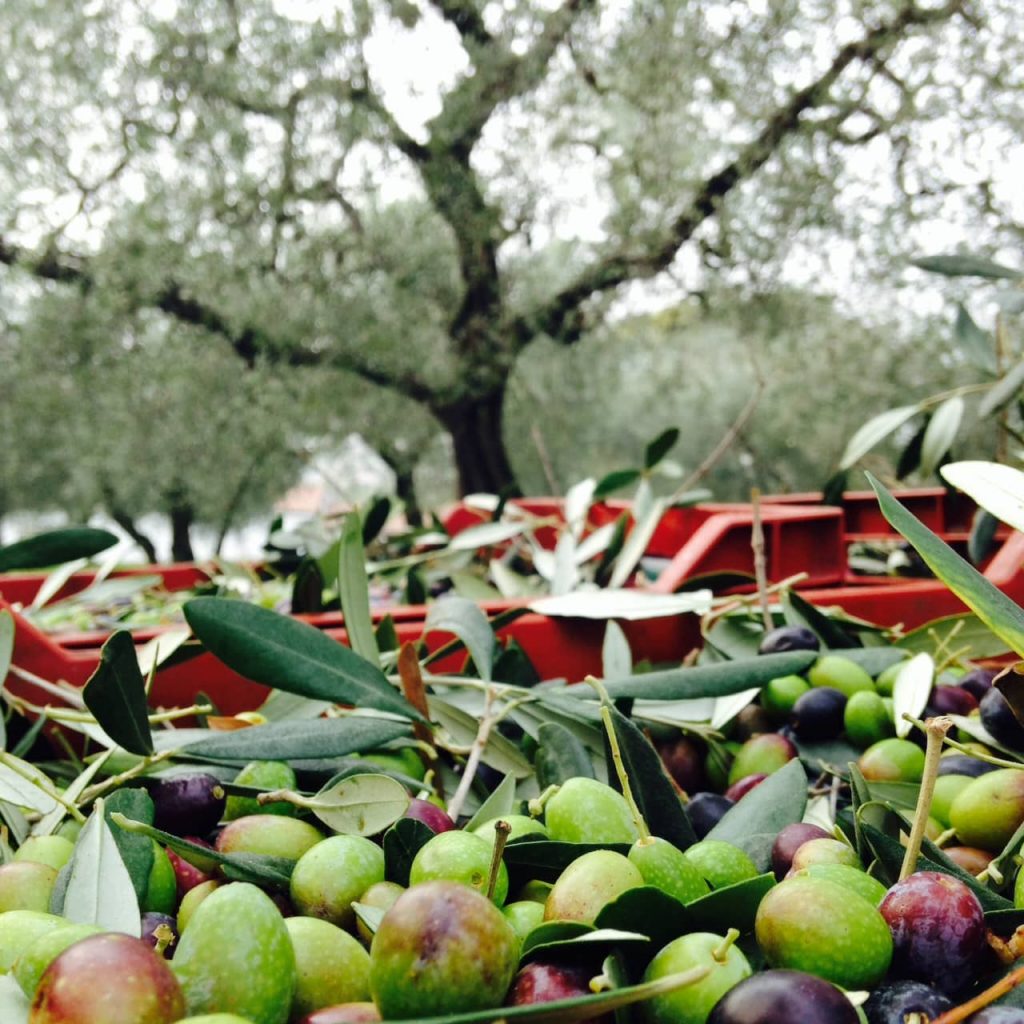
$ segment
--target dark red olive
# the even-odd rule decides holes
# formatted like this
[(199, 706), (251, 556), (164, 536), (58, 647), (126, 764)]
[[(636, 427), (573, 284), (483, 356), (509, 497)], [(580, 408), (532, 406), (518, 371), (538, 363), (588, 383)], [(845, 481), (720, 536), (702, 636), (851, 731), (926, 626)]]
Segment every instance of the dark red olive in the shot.
[(978, 707), (978, 700), (972, 693), (960, 686), (948, 685), (941, 685), (934, 688), (930, 697), (924, 718), (940, 715), (960, 715), (965, 716)]
[(959, 678), (957, 685), (971, 693), (980, 701), (986, 692), (991, 688), (993, 679), (997, 673), (996, 670), (977, 667), (969, 671)]
[(1009, 704), (1001, 691), (994, 687), (984, 694), (979, 703), (981, 721), (985, 728), (997, 742), (1013, 750), (1024, 751), (1024, 728), (1011, 709)]
[(730, 989), (715, 1005), (707, 1019), (707, 1024), (858, 1024), (858, 1015), (852, 1004), (836, 986), (817, 977), (797, 971), (779, 969), (756, 973)]
[(156, 912), (144, 912), (141, 918), (141, 938), (155, 948), (160, 944), (161, 952), (165, 959), (170, 959), (178, 942), (179, 935), (175, 918), (167, 914)]
[(772, 869), (777, 879), (783, 879), (791, 868), (794, 855), (801, 845), (813, 839), (834, 837), (824, 829), (811, 823), (799, 822), (784, 826), (777, 835), (772, 845), (771, 854)]
[(734, 805), (734, 801), (720, 794), (709, 792), (701, 792), (693, 795), (687, 804), (685, 809), (698, 840), (703, 838), (710, 832), (729, 809)]
[(206, 836), (219, 823), (225, 807), (226, 793), (218, 779), (206, 773), (192, 773), (173, 776), (159, 780), (149, 791), (154, 803), (156, 827), (177, 836), (194, 835)]
[(802, 740), (823, 740), (836, 738), (842, 731), (844, 726), (844, 713), (847, 697), (840, 690), (830, 687), (815, 687), (800, 696), (794, 704), (791, 714), (791, 723), (798, 737)]
[(739, 800), (768, 777), (765, 773), (754, 773), (739, 780), (733, 784), (725, 791), (724, 796), (734, 802)]
[(428, 801), (417, 798), (412, 798), (404, 816), (421, 822), (436, 833), (456, 829), (455, 823), (445, 811)]

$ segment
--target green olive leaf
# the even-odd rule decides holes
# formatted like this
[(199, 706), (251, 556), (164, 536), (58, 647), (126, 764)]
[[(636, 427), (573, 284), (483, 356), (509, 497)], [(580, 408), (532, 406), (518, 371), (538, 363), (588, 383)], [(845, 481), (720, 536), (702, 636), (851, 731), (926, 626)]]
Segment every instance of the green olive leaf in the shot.
[(769, 776), (731, 808), (726, 813), (705, 838), (726, 841), (746, 851), (761, 871), (766, 871), (770, 864), (770, 850), (775, 838), (783, 827), (801, 820), (807, 804), (807, 777), (800, 759), (793, 759)]
[(130, 753), (146, 756), (155, 752), (149, 723), (145, 681), (140, 670), (133, 640), (130, 633), (122, 630), (113, 633), (101, 647), (99, 664), (84, 686), (82, 696), (86, 706), (109, 737)]
[(409, 719), (421, 720), (421, 716), (391, 684), (378, 666), (309, 624), (244, 601), (220, 597), (199, 597), (186, 602), (183, 609), (187, 622), (204, 647), (242, 676), (260, 683), (307, 697), (394, 713)]
[(434, 836), (433, 830), (423, 822), (412, 818), (400, 818), (383, 836), (383, 847), (385, 858), (385, 869), (386, 879), (408, 887), (411, 864), (420, 848)]
[(653, 886), (640, 886), (626, 891), (602, 908), (594, 922), (599, 928), (616, 929), (640, 933), (650, 938), (653, 948), (660, 949), (674, 939), (692, 930), (691, 921), (683, 904), (672, 896)]
[(691, 930), (706, 930), (722, 932), (733, 926), (745, 934), (753, 930), (757, 910), (762, 899), (776, 883), (773, 873), (767, 872), (760, 875), (713, 891), (687, 904), (685, 909)]
[(67, 527), (41, 533), (4, 547), (0, 547), (0, 572), (41, 569), (71, 561), (91, 557), (113, 546), (118, 542), (117, 536), (105, 530), (88, 527)]
[(410, 796), (402, 784), (384, 774), (357, 774), (329, 785), (310, 798), (304, 798), (299, 806), (306, 808), (336, 833), (370, 837), (382, 832), (396, 822), (409, 808)]
[(1024, 656), (1024, 611), (1020, 607), (917, 519), (889, 493), (887, 489), (868, 473), (869, 481), (877, 496), (882, 512), (893, 527), (915, 548), (932, 571), (961, 600), (997, 635), (1004, 640), (1014, 653)]

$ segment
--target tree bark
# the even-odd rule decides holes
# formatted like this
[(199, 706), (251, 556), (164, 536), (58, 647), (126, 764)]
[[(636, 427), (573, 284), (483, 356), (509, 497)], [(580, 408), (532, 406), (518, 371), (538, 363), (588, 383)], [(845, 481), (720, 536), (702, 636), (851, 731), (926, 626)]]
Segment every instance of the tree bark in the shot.
[(180, 499), (173, 499), (168, 512), (172, 530), (172, 541), (171, 556), (173, 562), (189, 562), (194, 561), (194, 554), (191, 542), (190, 529), (194, 521), (194, 510), (188, 501)]
[(521, 491), (508, 459), (503, 436), (503, 412), (505, 388), (504, 383), (485, 395), (468, 397), (446, 406), (433, 408), (434, 413), (450, 434), (452, 439), (461, 495), (478, 492), (513, 495), (520, 495)]

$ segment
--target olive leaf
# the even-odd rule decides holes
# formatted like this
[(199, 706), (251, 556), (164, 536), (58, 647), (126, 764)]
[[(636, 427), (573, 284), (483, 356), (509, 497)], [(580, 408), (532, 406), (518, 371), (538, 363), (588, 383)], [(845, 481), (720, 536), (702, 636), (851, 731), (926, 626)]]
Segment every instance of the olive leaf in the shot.
[(435, 834), (425, 823), (413, 818), (401, 818), (384, 834), (383, 843), (386, 878), (403, 886), (408, 886), (410, 868), (416, 854)]
[(145, 681), (140, 670), (131, 634), (125, 631), (117, 631), (112, 634), (101, 648), (99, 664), (84, 686), (82, 696), (87, 708), (109, 737), (130, 753), (146, 756), (155, 752), (149, 723)]
[(893, 685), (893, 715), (897, 737), (904, 738), (909, 734), (914, 725), (905, 716), (918, 719), (927, 704), (932, 689), (935, 665), (931, 655), (921, 651), (900, 668)]
[(726, 841), (746, 851), (760, 871), (766, 871), (770, 864), (771, 845), (781, 829), (802, 819), (807, 800), (807, 780), (805, 771), (799, 759), (793, 759), (769, 776), (727, 811), (705, 838)]
[(339, 566), (337, 575), (340, 600), (347, 635), (352, 649), (372, 664), (379, 665), (380, 655), (373, 629), (370, 607), (369, 591), (362, 526), (358, 512), (352, 512), (346, 518), (342, 529), (338, 552)]
[(888, 521), (915, 548), (932, 571), (997, 635), (1017, 654), (1024, 656), (1024, 611), (1009, 597), (1001, 591), (916, 518), (889, 493), (887, 489), (868, 473), (868, 479), (877, 496), (882, 511)]
[(494, 818), (513, 813), (515, 807), (516, 777), (509, 772), (487, 797), (464, 827), (465, 831), (472, 831), (477, 827)]
[(115, 545), (118, 541), (117, 536), (105, 530), (89, 527), (67, 527), (41, 533), (10, 545), (0, 548), (0, 572), (40, 569), (74, 560), (91, 557)]
[(357, 774), (329, 784), (312, 797), (280, 791), (271, 794), (272, 798), (285, 800), (311, 812), (336, 833), (361, 836), (371, 836), (382, 832), (396, 822), (408, 809), (410, 800), (408, 792), (400, 782), (383, 774)]
[(538, 787), (542, 791), (551, 785), (560, 784), (574, 777), (595, 778), (591, 757), (586, 747), (574, 733), (559, 722), (550, 721), (541, 723), (537, 731), (538, 748), (534, 760), (534, 765)]
[(289, 720), (261, 725), (230, 732), (212, 734), (183, 746), (188, 755), (233, 762), (256, 760), (287, 760), (341, 757), (358, 751), (376, 748), (394, 739), (411, 734), (409, 722), (366, 716), (353, 716), (306, 721)]
[(485, 614), (476, 603), (465, 598), (450, 595), (438, 601), (429, 610), (424, 626), (424, 634), (435, 632), (446, 632), (454, 634), (466, 647), (481, 679), (488, 680), (492, 679), (492, 672), (495, 642), (493, 630)]
[(82, 924), (95, 924), (107, 931), (123, 932), (138, 938), (141, 933), (139, 903), (134, 885), (106, 819), (103, 800), (96, 800), (93, 811), (78, 837), (72, 856), (61, 906), (57, 912), (71, 922)]
[(154, 818), (154, 804), (147, 792), (140, 788), (123, 788), (111, 794), (104, 802), (104, 812), (112, 835), (141, 905), (147, 894), (154, 860), (154, 841), (148, 837), (123, 830), (111, 820), (114, 812), (152, 825)]
[(260, 683), (307, 697), (394, 713), (410, 719), (421, 719), (418, 713), (391, 684), (379, 667), (312, 626), (245, 601), (218, 597), (199, 597), (186, 602), (183, 609), (187, 622), (203, 645), (222, 661), (241, 675)]

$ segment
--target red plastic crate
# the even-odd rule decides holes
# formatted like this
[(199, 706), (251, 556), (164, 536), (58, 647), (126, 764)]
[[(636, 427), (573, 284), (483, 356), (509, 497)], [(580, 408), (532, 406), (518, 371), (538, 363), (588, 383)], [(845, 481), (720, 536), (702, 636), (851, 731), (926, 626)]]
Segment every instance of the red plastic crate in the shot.
[[(674, 573), (683, 578), (724, 574), (754, 575), (751, 541), (753, 513), (750, 505), (735, 503), (709, 503), (666, 510), (647, 545), (646, 555), (673, 559)], [(842, 583), (846, 575), (846, 549), (842, 511), (832, 506), (776, 503), (761, 508), (768, 579), (776, 582), (803, 571), (809, 575), (803, 586), (819, 586)], [(512, 504), (537, 517), (565, 523), (560, 499), (539, 499), (516, 499)], [(623, 512), (630, 512), (630, 502), (611, 501), (591, 506), (586, 524), (592, 530), (616, 521)], [(445, 519), (445, 527), (452, 536), (472, 526), (488, 521), (486, 513), (459, 504)], [(539, 543), (551, 549), (557, 538), (557, 529), (542, 527), (535, 532)]]

